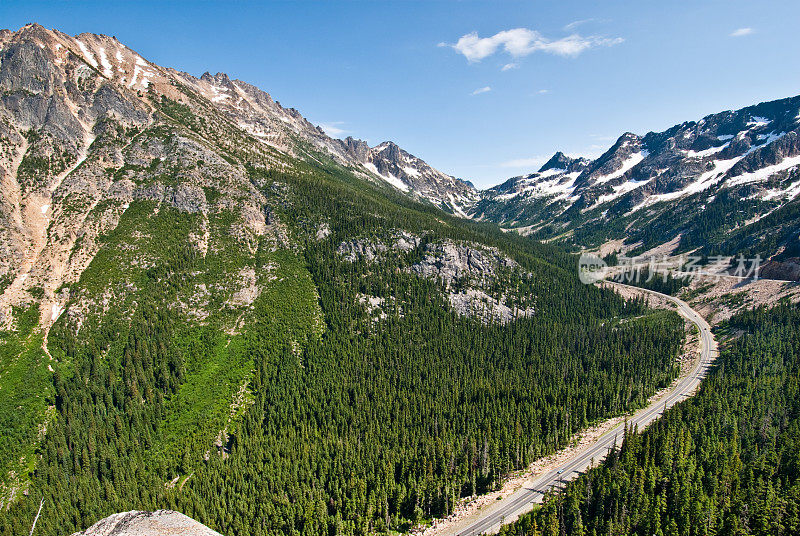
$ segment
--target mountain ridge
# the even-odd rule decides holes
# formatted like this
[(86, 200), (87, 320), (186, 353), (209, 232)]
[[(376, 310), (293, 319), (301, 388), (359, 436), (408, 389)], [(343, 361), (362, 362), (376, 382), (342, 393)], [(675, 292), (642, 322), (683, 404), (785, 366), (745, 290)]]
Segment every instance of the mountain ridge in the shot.
[[(707, 190), (713, 203), (717, 191), (732, 185), (737, 192), (731, 195), (746, 198), (748, 218), (728, 220), (723, 227), (730, 231), (755, 218), (761, 218), (792, 201), (800, 190), (800, 182), (785, 180), (797, 166), (798, 149), (795, 97), (707, 115), (699, 121), (687, 121), (660, 132), (641, 134), (623, 133), (605, 153), (596, 159), (571, 159), (558, 152), (535, 173), (512, 178), (499, 185), (481, 191), (468, 182), (443, 173), (389, 141), (370, 147), (366, 142), (350, 137), (343, 139), (332, 138), (304, 118), (295, 108), (286, 108), (261, 89), (222, 73), (204, 73), (199, 77), (150, 63), (112, 37), (85, 33), (75, 37), (71, 51), (102, 75), (142, 93), (152, 82), (164, 89), (172, 77), (207, 99), (230, 120), (265, 145), (290, 156), (313, 160), (319, 151), (368, 180), (377, 181), (416, 199), (431, 203), (458, 216), (492, 221), (505, 227), (546, 239), (557, 238), (578, 247), (597, 247), (603, 244), (596, 239), (583, 238), (588, 223), (620, 229), (608, 233), (607, 239), (622, 239), (633, 246), (640, 241), (645, 249), (673, 241), (685, 230), (674, 228), (664, 235), (640, 240), (641, 235), (655, 235), (647, 221), (661, 218), (665, 209), (651, 206), (670, 203), (692, 205), (697, 213), (705, 208), (698, 194)], [(778, 261), (785, 250), (795, 247), (783, 238), (781, 244), (759, 252)], [(34, 36), (50, 31), (34, 24), (18, 30)], [(737, 254), (731, 245), (717, 244), (724, 254)], [(749, 206), (755, 194), (763, 203), (758, 207)], [(57, 31), (54, 35), (63, 40), (73, 39)], [(11, 39), (14, 33), (7, 31), (1, 39)], [(678, 249), (687, 250), (692, 246), (687, 243)], [(689, 231), (696, 224), (686, 221)]]
[[(708, 115), (697, 121), (684, 122), (661, 132), (649, 132), (642, 136), (628, 132), (619, 137), (607, 151), (578, 170), (549, 165), (531, 174), (515, 177), (482, 192), (481, 200), (468, 210), (470, 217), (491, 221), (540, 239), (556, 240), (577, 248), (597, 248), (616, 239), (622, 241), (624, 250), (635, 254), (675, 241), (672, 252), (683, 253), (700, 249), (702, 255), (758, 255), (772, 263), (773, 275), (796, 279), (796, 266), (800, 261), (800, 245), (789, 229), (798, 222), (794, 214), (800, 192), (800, 95)], [(768, 230), (763, 228), (762, 220), (771, 222)]]

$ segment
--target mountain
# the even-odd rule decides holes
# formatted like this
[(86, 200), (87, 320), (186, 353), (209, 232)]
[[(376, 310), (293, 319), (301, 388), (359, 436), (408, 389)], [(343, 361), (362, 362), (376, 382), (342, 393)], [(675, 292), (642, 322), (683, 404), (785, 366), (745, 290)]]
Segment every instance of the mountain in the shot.
[(800, 275), (800, 244), (797, 236), (800, 184), (800, 97), (793, 97), (710, 115), (698, 121), (686, 122), (661, 132), (651, 132), (643, 136), (625, 132), (608, 151), (593, 161), (574, 161), (559, 153), (536, 173), (511, 179), (482, 193), (482, 198), (469, 212), (474, 218), (492, 221), (533, 236), (591, 248), (619, 239), (626, 250), (636, 253), (669, 243), (669, 251), (680, 253), (699, 249), (705, 255), (760, 255), (771, 260), (767, 268), (775, 276), (797, 279)]
[(674, 378), (685, 325), (675, 313), (653, 311), (604, 289), (579, 283), (575, 258), (562, 249), (449, 213), (478, 198), (470, 185), (437, 172), (392, 143), (371, 147), (355, 140), (335, 140), (257, 88), (221, 75), (195, 77), (153, 64), (112, 37), (85, 33), (75, 37), (29, 24), (15, 32), (0, 31), (0, 523), (0, 534), (27, 533), (36, 517), (36, 535), (56, 535), (148, 519), (149, 514), (113, 514), (171, 509), (225, 535), (396, 533), (452, 513), (461, 499), (493, 488), (510, 472), (567, 444), (575, 433), (598, 421), (639, 407)]
[[(118, 214), (107, 214), (99, 227), (89, 231), (74, 228), (81, 218), (53, 222), (59, 196), (74, 196), (91, 209), (109, 196), (124, 206), (137, 196), (156, 198), (168, 195), (174, 203), (200, 210), (198, 190), (175, 192), (135, 190), (127, 181), (111, 185), (86, 169), (122, 164), (122, 149), (138, 144), (108, 148), (95, 165), (85, 160), (91, 146), (113, 140), (139, 141), (134, 132), (153, 124), (153, 107), (141, 99), (149, 93), (161, 95), (179, 121), (192, 113), (185, 105), (189, 101), (220, 118), (222, 126), (191, 125), (197, 129), (215, 129), (214, 134), (234, 153), (233, 139), (244, 140), (262, 161), (283, 166), (283, 155), (314, 162), (322, 154), (354, 171), (357, 176), (384, 183), (457, 213), (476, 196), (470, 185), (440, 172), (388, 141), (372, 149), (364, 141), (331, 139), (292, 108), (286, 109), (258, 88), (221, 74), (196, 77), (150, 63), (112, 37), (84, 33), (76, 38), (32, 24), (15, 33), (4, 30), (0, 36), (6, 63), (0, 74), (5, 116), (0, 127), (7, 143), (2, 163), (4, 202), (8, 205), (2, 230), (0, 274), (10, 298), (0, 302), (0, 322), (10, 317), (8, 305), (19, 297), (20, 287), (39, 280), (55, 311), (61, 307), (52, 296), (66, 277), (76, 277), (91, 259), (90, 241), (106, 226), (113, 226)], [(180, 152), (194, 140), (177, 140), (177, 145), (157, 147), (157, 158), (186, 159)], [(59, 226), (60, 244), (47, 244), (43, 232), (51, 224)], [(240, 170), (231, 173), (231, 182), (245, 189), (251, 188)], [(85, 253), (76, 256), (70, 253), (79, 236)], [(84, 84), (98, 84), (97, 92), (87, 99)], [(26, 258), (22, 266), (11, 266), (14, 257)], [(197, 145), (191, 149), (201, 156), (208, 150)], [(264, 226), (264, 218), (255, 215), (254, 226)], [(109, 126), (118, 120), (129, 132), (121, 133), (120, 126)], [(237, 135), (223, 139), (233, 129)], [(217, 158), (213, 165), (226, 165)], [(19, 171), (16, 183), (12, 174)]]
[(343, 143), (347, 148), (347, 154), (371, 172), (398, 189), (409, 194), (413, 197), (431, 202), (446, 211), (467, 218), (465, 210), (477, 201), (479, 194), (470, 182), (454, 178), (435, 169), (420, 159), (408, 153), (392, 142), (385, 142), (373, 148), (369, 148), (365, 142), (348, 137)]
[(377, 178), (415, 198), (430, 202), (449, 212), (464, 215), (463, 208), (472, 204), (477, 198), (477, 193), (471, 184), (440, 172), (422, 160), (408, 153), (389, 140), (371, 148), (365, 141), (349, 137), (343, 140), (331, 138), (319, 127), (314, 126), (292, 108), (286, 109), (272, 99), (269, 94), (243, 81), (231, 79), (222, 72), (212, 76), (207, 72), (198, 79), (188, 74), (168, 69), (163, 76), (173, 78), (209, 100), (241, 128), (266, 144), (294, 157), (314, 159), (313, 151), (322, 152), (335, 159), (339, 164), (350, 167), (358, 174), (373, 179)]

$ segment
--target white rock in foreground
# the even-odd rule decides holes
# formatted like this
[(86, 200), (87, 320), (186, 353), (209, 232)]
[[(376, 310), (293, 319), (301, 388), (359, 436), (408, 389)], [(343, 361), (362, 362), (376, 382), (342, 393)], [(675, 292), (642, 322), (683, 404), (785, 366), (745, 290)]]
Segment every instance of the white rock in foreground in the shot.
[(189, 536), (222, 536), (215, 531), (179, 512), (168, 510), (160, 510), (153, 512), (133, 511), (114, 514), (97, 522), (85, 531), (73, 534), (72, 536), (170, 536), (176, 535)]

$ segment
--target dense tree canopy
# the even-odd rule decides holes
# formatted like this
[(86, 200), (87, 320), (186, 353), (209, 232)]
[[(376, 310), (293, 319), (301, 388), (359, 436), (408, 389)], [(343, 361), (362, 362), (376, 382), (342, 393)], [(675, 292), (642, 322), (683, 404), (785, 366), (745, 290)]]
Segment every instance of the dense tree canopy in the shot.
[(714, 369), (696, 397), (673, 407), (644, 433), (627, 435), (619, 453), (613, 454), (601, 465), (567, 486), (564, 492), (548, 497), (544, 506), (502, 530), (503, 536), (568, 534), (573, 535), (787, 535), (800, 533), (800, 306), (784, 304), (772, 309), (755, 309), (733, 317), (719, 334), (729, 337)]

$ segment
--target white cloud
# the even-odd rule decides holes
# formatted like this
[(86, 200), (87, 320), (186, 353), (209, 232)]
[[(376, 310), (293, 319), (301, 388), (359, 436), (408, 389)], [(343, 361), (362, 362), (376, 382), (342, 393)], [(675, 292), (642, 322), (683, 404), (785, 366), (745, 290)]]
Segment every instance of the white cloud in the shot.
[(594, 21), (596, 19), (591, 18), (587, 19), (576, 20), (566, 25), (562, 28), (566, 31), (571, 31), (575, 30), (578, 26)]
[(491, 87), (490, 86), (486, 86), (477, 89), (472, 92), (471, 95), (476, 95), (489, 92), (491, 91)]
[(564, 31), (571, 32), (575, 31), (579, 27), (591, 23), (595, 25), (599, 24), (603, 24), (611, 22), (611, 19), (601, 18), (589, 18), (583, 19), (576, 20), (565, 25), (563, 28)]
[(501, 71), (506, 71), (518, 68), (519, 65), (516, 63), (511, 62), (513, 63), (508, 63), (504, 65), (501, 69)]
[(515, 159), (500, 163), (500, 167), (509, 168), (525, 168), (540, 167), (549, 160), (550, 157), (544, 156), (534, 156), (532, 157)]
[(332, 137), (336, 137), (340, 136), (349, 132), (349, 131), (344, 129), (339, 126), (346, 123), (342, 121), (335, 121), (337, 122), (319, 123), (318, 126), (328, 135)]
[(741, 37), (749, 35), (753, 33), (753, 29), (749, 27), (742, 27), (744, 28), (739, 28), (728, 34), (732, 37)]
[(550, 93), (550, 90), (548, 89), (541, 89), (536, 92), (541, 95), (542, 95)]
[(597, 36), (582, 36), (576, 33), (556, 40), (546, 38), (536, 31), (525, 28), (517, 28), (499, 32), (490, 37), (482, 38), (475, 32), (463, 35), (455, 44), (450, 46), (459, 53), (465, 56), (469, 62), (477, 62), (496, 53), (500, 49), (514, 58), (523, 57), (538, 51), (565, 57), (575, 57), (587, 49), (600, 46), (613, 46), (624, 41), (621, 37), (612, 38)]

